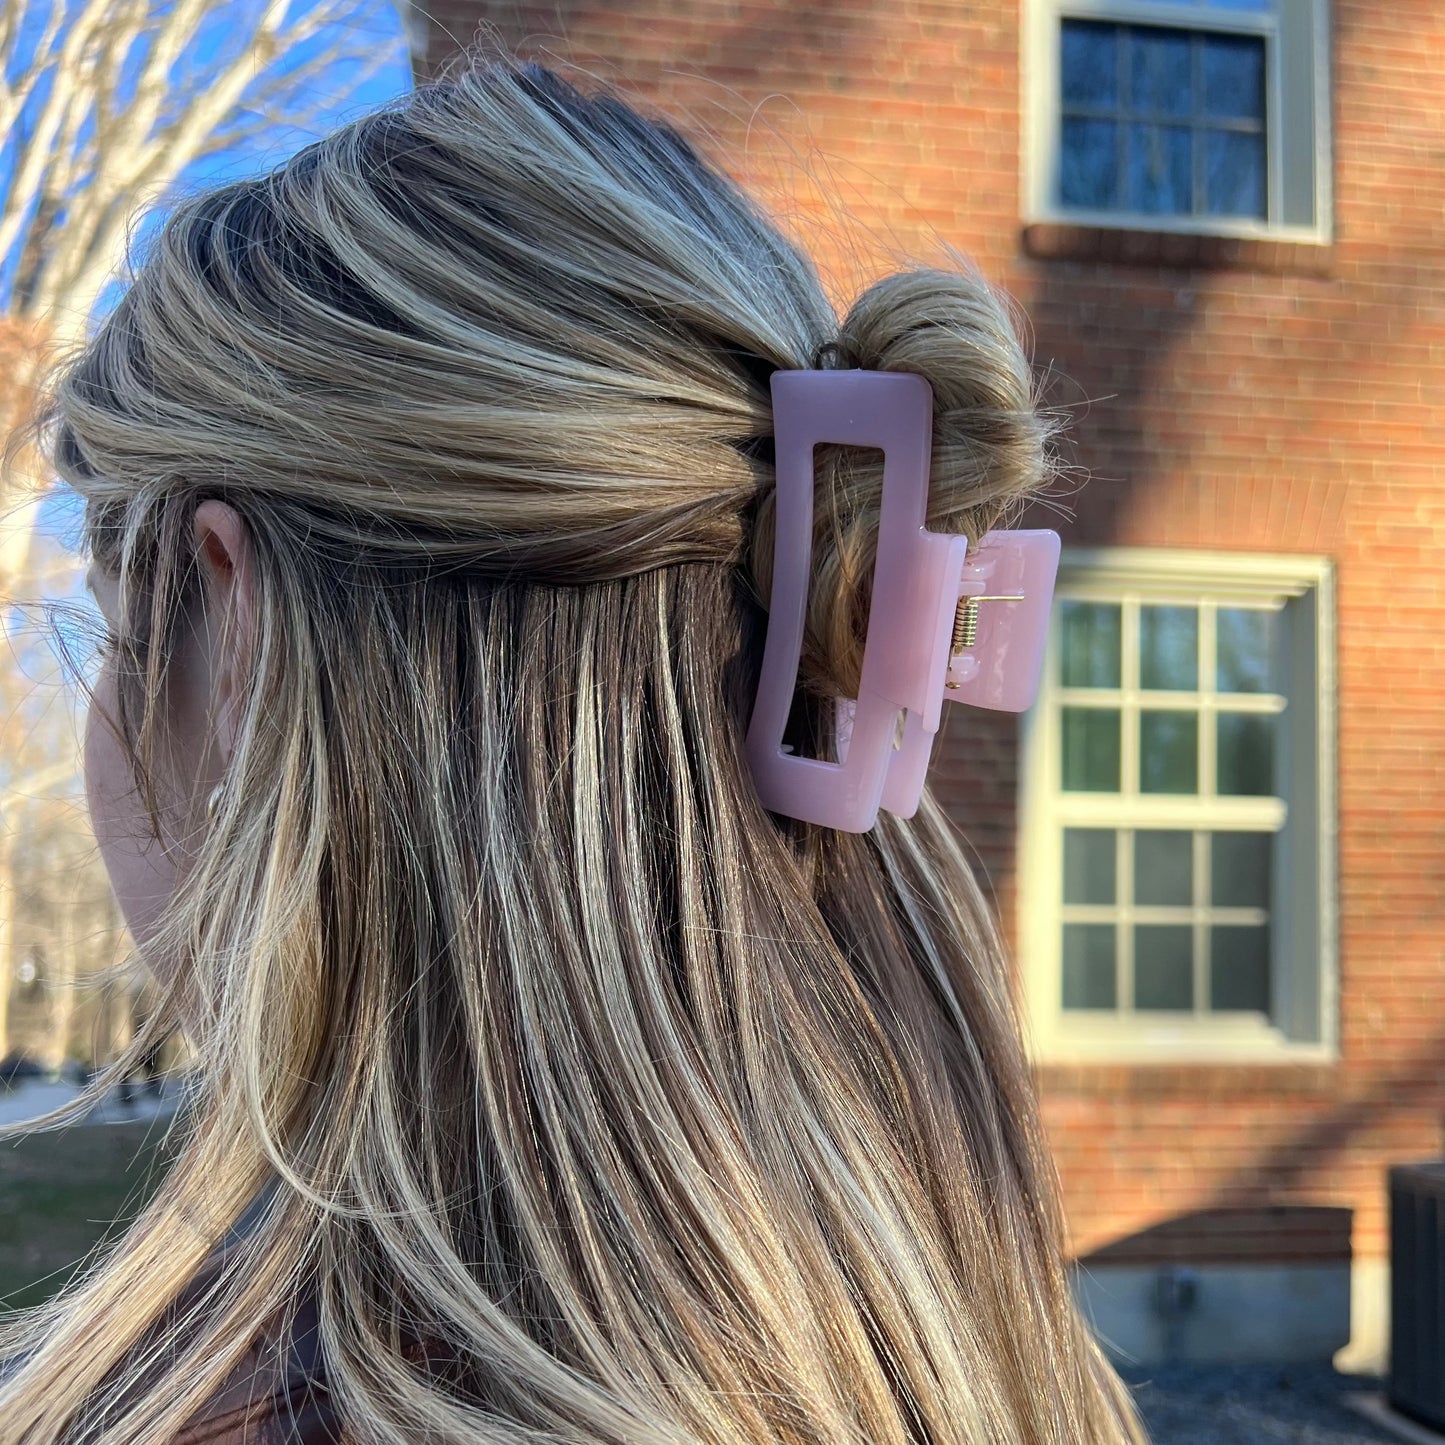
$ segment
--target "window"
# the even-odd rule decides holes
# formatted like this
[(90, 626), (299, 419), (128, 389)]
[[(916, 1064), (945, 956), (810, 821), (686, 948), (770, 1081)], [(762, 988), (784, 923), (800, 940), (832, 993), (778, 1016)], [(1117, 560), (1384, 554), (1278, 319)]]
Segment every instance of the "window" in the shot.
[(1028, 79), (1030, 219), (1159, 230), (1185, 230), (1315, 241), (1327, 239), (1328, 127), (1325, 6), (1321, 0), (1032, 0)]
[(1290, 1057), (1327, 1055), (1332, 1045), (1333, 867), (1332, 593), (1328, 564), (1310, 559), (1113, 549), (1064, 555), (1042, 691), (1025, 729), (1020, 940), (1029, 968), (1033, 1033), (1046, 1053), (1056, 1057)]

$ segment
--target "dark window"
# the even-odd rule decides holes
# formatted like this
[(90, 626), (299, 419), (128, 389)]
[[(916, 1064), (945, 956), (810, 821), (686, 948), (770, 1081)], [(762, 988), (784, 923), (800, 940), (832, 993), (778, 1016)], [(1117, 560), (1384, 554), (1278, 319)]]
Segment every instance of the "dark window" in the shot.
[(1057, 198), (1064, 208), (1149, 215), (1265, 218), (1267, 214), (1265, 41), (1262, 36), (1068, 19), (1061, 27), (1061, 128)]

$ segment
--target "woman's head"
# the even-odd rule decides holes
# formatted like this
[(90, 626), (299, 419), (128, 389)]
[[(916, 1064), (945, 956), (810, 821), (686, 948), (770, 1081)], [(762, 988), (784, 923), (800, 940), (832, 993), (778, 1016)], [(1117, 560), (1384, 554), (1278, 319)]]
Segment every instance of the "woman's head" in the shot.
[(152, 972), (184, 997), (187, 972), (179, 958), (163, 958), (151, 944), (175, 896), (178, 881), (203, 844), (207, 819), (196, 804), (197, 787), (206, 788), (206, 814), (213, 814), (215, 797), (235, 742), (244, 654), (237, 646), (254, 628), (254, 566), (244, 521), (234, 509), (214, 498), (197, 504), (190, 543), (199, 577), (184, 622), (169, 649), (160, 701), (167, 752), (160, 790), (170, 801), (161, 828), (154, 827), (141, 798), (137, 761), (125, 735), (114, 722), (119, 696), (120, 634), (128, 608), (121, 602), (119, 575), (93, 563), (85, 578), (110, 637), (86, 717), (84, 771), (90, 815), (98, 846), (122, 913)]
[[(753, 792), (742, 748), (766, 623), (772, 475), (769, 375), (819, 361), (924, 374), (936, 395), (929, 524), (977, 537), (1044, 478), (1048, 427), (1033, 409), (1029, 368), (998, 299), (968, 272), (921, 268), (870, 286), (840, 324), (810, 261), (676, 132), (606, 92), (582, 96), (551, 72), (499, 55), (339, 130), (269, 174), (184, 201), (169, 218), (124, 299), (56, 386), (47, 414), (57, 469), (83, 496), (96, 588), (118, 639), (97, 693), (86, 767), (103, 851), (139, 945), (194, 1035), (201, 1083), (185, 1152), (159, 1198), (93, 1281), (39, 1324), (45, 1342), (0, 1409), (0, 1438), (52, 1439), (77, 1413), (96, 1440), (120, 1379), (132, 1382), (106, 1442), (148, 1439), (177, 1422), (302, 1285), (315, 1293), (329, 1378), (358, 1438), (643, 1441), (1122, 1439), (1113, 1384), (1067, 1299), (1050, 1187), (1001, 960), (978, 891), (936, 806), (857, 838), (771, 817)], [(827, 747), (831, 696), (857, 688), (881, 478), (878, 456), (822, 447), (798, 747)], [(279, 1181), (205, 1310), (166, 1316), (182, 1285), (267, 1181)], [(182, 1342), (169, 1372), (143, 1377), (156, 1332)], [(403, 1342), (420, 1340), (442, 1364), (421, 1368)]]
[[(143, 950), (209, 830), (200, 805), (225, 783), (247, 720), (270, 733), (306, 724), (287, 676), (314, 666), (295, 645), (376, 655), (367, 596), (442, 573), (475, 584), (604, 582), (689, 562), (731, 574), (730, 618), (742, 623), (767, 596), (771, 548), (768, 374), (818, 358), (928, 374), (938, 393), (933, 525), (976, 535), (1042, 478), (1046, 427), (1032, 411), (1030, 375), (997, 297), (965, 277), (939, 271), (892, 278), (863, 298), (841, 332), (811, 264), (674, 132), (606, 95), (586, 101), (542, 68), (502, 63), (419, 93), (313, 146), (268, 177), (209, 192), (179, 208), (116, 314), (55, 395), (57, 465), (85, 497), (95, 591), (119, 644), (92, 714), (89, 783), (98, 834), (123, 910)], [(818, 696), (856, 691), (877, 515), (878, 464), (834, 450), (820, 520), (805, 687)], [(312, 613), (296, 631), (280, 630), (270, 683), (242, 677), (254, 631), (277, 616), (267, 601)], [(148, 961), (163, 978), (180, 962), (157, 938)], [(275, 568), (255, 580), (253, 529)], [(255, 801), (243, 776), (233, 791)]]

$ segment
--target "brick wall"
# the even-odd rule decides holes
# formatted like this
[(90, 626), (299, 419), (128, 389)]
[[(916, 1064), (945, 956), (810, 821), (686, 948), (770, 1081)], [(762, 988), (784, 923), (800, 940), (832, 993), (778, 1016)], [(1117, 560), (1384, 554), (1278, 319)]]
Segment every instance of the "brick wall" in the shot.
[[(1445, 955), (1439, 936), (1445, 844), (1445, 647), (1438, 567), (1445, 555), (1445, 263), (1440, 241), (1445, 189), (1445, 7), (1418, 0), (1386, 6), (1343, 0), (1334, 7), (1334, 244), (1328, 248), (1116, 244), (1108, 254), (1082, 255), (1084, 238), (1056, 228), (1021, 233), (1019, 0), (667, 4), (491, 5), (434, 0), (433, 62), (470, 35), (483, 13), (505, 41), (622, 79), (716, 143), (739, 178), (764, 189), (806, 237), (840, 300), (890, 264), (889, 246), (932, 260), (937, 237), (961, 248), (1016, 295), (1034, 321), (1037, 360), (1060, 373), (1054, 399), (1081, 406), (1074, 431), (1079, 458), (1092, 472), (1064, 541), (1329, 554), (1338, 564), (1341, 932), (1341, 1061), (1327, 1066), (1046, 1066), (1040, 1078), (1078, 1252), (1103, 1252), (1174, 1217), (1212, 1220), (1195, 1236), (1206, 1255), (1222, 1226), (1259, 1258), (1297, 1258), (1339, 1235), (1339, 1209), (1352, 1210), (1356, 1257), (1385, 1252), (1384, 1165), (1440, 1153), (1445, 1094)], [(974, 715), (954, 719), (934, 778), (972, 838), (1011, 927), (1014, 911), (1015, 730), (1011, 720)], [(853, 219), (828, 211), (831, 192)], [(1299, 1241), (1320, 1220), (1316, 1246)]]

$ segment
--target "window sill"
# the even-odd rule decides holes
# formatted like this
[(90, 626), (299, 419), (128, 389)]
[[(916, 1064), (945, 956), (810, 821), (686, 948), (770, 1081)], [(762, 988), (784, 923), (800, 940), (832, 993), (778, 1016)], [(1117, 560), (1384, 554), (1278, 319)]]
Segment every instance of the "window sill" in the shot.
[(1083, 260), (1125, 265), (1206, 270), (1227, 270), (1326, 277), (1333, 275), (1333, 247), (1327, 244), (1247, 238), (1174, 231), (1147, 231), (1120, 227), (1044, 222), (1025, 225), (1022, 231), (1023, 253), (1038, 260)]
[(1037, 1086), (1044, 1097), (1063, 1095), (1156, 1098), (1167, 1097), (1207, 1098), (1277, 1096), (1331, 1097), (1338, 1089), (1338, 1062), (1281, 1058), (1276, 1063), (1258, 1060), (1177, 1062), (1040, 1061), (1033, 1064)]

